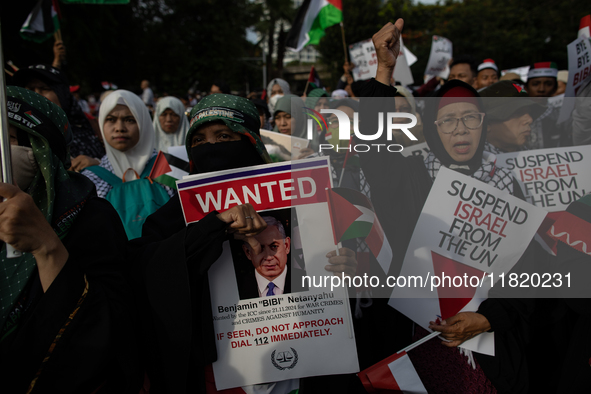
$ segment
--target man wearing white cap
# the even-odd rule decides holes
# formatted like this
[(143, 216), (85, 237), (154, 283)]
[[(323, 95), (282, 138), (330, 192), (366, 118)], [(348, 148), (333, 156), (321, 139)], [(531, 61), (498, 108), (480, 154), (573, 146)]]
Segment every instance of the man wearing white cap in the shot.
[(539, 62), (530, 67), (528, 74), (528, 79), (526, 83), (526, 89), (530, 97), (551, 97), (557, 89), (557, 81), (558, 69), (555, 62)]
[[(548, 105), (546, 110), (534, 122), (531, 126), (531, 136), (527, 146), (530, 149), (538, 149), (572, 145), (572, 141), (567, 132), (557, 125), (557, 121), (560, 111), (560, 106), (552, 105)], [(532, 65), (528, 73), (528, 79), (525, 86), (527, 92), (530, 97), (544, 98), (551, 97), (557, 90), (557, 82), (558, 68), (555, 62), (539, 62)], [(545, 98), (541, 104), (547, 104)]]
[(499, 81), (498, 72), (498, 68), (493, 59), (485, 59), (477, 68), (478, 74), (477, 72), (476, 84), (475, 89), (479, 90), (489, 86)]
[(568, 70), (562, 70), (558, 72), (557, 77), (557, 89), (553, 95), (553, 96), (557, 96), (565, 93), (567, 84), (568, 82)]

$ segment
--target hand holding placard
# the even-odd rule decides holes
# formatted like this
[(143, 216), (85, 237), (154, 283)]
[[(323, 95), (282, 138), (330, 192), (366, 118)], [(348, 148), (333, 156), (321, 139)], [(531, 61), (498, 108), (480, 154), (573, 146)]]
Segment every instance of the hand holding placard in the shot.
[(235, 233), (246, 237), (253, 236), (261, 232), (267, 227), (266, 223), (254, 209), (251, 204), (242, 204), (227, 210), (222, 213), (217, 215), (218, 219), (229, 224), (228, 233)]

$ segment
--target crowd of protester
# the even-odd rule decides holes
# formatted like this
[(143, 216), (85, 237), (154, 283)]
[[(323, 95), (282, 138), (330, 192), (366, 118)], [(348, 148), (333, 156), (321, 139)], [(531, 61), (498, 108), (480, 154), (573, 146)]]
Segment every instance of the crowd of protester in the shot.
[[(496, 164), (495, 154), (588, 144), (591, 139), (590, 82), (581, 88), (570, 120), (558, 124), (561, 107), (548, 100), (563, 93), (568, 76), (543, 55), (530, 67), (527, 80), (514, 73), (502, 74), (493, 59), (476, 60), (469, 55), (458, 55), (450, 62), (448, 78), (433, 77), (420, 86), (402, 86), (392, 79), (402, 21), (383, 27), (373, 38), (378, 60), (377, 75), (366, 81), (354, 81), (350, 63), (344, 63), (344, 74), (332, 88), (307, 84), (305, 91), (296, 91), (285, 79), (275, 78), (257, 92), (237, 96), (223, 79), (213, 82), (206, 93), (191, 91), (183, 97), (168, 96), (144, 79), (136, 92), (109, 88), (102, 94), (81, 99), (79, 86), (70, 86), (61, 64), (64, 43), (56, 42), (56, 59), (52, 65), (37, 64), (22, 68), (8, 82), (8, 107), (15, 185), (0, 183), (0, 238), (24, 254), (11, 260), (2, 251), (0, 287), (0, 391), (8, 393), (156, 393), (215, 392), (210, 367), (216, 356), (207, 271), (222, 253), (222, 242), (235, 237), (260, 248), (252, 238), (268, 226), (249, 203), (210, 214), (197, 223), (186, 225), (176, 189), (149, 179), (159, 152), (183, 145), (193, 175), (270, 163), (277, 159), (261, 130), (307, 139), (304, 110), (337, 109), (353, 120), (355, 113), (399, 112), (416, 115), (418, 122), (411, 130), (416, 140), (399, 131), (393, 132), (397, 143), (405, 147), (427, 142), (428, 156), (359, 154), (360, 165), (346, 165), (349, 141), (338, 139), (338, 118), (326, 113), (326, 123), (295, 159), (329, 156), (335, 184), (359, 191), (371, 199), (394, 251), (390, 272), (379, 272), (380, 276), (398, 275), (415, 225), (440, 168), (450, 168), (524, 200), (524, 194), (512, 173)], [(446, 342), (431, 340), (410, 356), (429, 393), (482, 393), (591, 392), (591, 341), (584, 331), (590, 318), (589, 301), (569, 302), (561, 300), (504, 298), (486, 299), (475, 312), (465, 312), (430, 325)], [(363, 370), (429, 333), (386, 304), (387, 296), (376, 291), (350, 298), (360, 366)], [(294, 387), (302, 393), (366, 392), (356, 375), (308, 377), (288, 386), (275, 383), (244, 388), (244, 392), (289, 393)], [(534, 240), (526, 249), (517, 266), (551, 271), (564, 260), (576, 267), (590, 263), (588, 255), (562, 244), (554, 256)], [(345, 243), (340, 255), (327, 256), (327, 271), (351, 275), (360, 272), (356, 253), (368, 248), (362, 240)], [(472, 366), (456, 346), (483, 332), (496, 332), (495, 357), (477, 354)], [(569, 209), (584, 222), (591, 222), (586, 197)], [(234, 119), (205, 115), (212, 107), (232, 111)], [(375, 130), (378, 126), (366, 114), (359, 126), (361, 130)], [(379, 106), (368, 106), (363, 97), (384, 97)], [(318, 150), (322, 143), (332, 149)]]

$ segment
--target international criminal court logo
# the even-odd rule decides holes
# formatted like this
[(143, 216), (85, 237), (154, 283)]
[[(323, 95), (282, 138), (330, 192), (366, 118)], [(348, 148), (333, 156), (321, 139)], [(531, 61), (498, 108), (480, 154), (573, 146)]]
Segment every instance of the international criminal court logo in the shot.
[(277, 350), (274, 350), (271, 355), (271, 360), (273, 364), (277, 369), (282, 370), (290, 369), (294, 368), (298, 361), (298, 353), (293, 347), (289, 347), (291, 351), (283, 351), (277, 352)]

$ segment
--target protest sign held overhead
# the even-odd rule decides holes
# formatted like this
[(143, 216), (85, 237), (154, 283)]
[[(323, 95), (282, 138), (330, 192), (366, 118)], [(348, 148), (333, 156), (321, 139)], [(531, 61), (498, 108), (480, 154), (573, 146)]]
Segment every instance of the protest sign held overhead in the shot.
[[(407, 251), (399, 278), (410, 278), (404, 283), (397, 282), (388, 304), (427, 329), (429, 321), (434, 321), (438, 317), (445, 319), (453, 316), (462, 311), (476, 311), (480, 303), (488, 297), (488, 291), (495, 282), (513, 267), (525, 250), (546, 214), (544, 211), (480, 181), (442, 167), (436, 178), (415, 228)], [(467, 349), (490, 354), (493, 350), (490, 334), (484, 334), (462, 344)]]
[(432, 38), (431, 50), (426, 69), (424, 73), (426, 75), (438, 76), (445, 79), (449, 74), (449, 68), (448, 64), (453, 56), (453, 46), (451, 41), (444, 37), (434, 35)]
[(412, 85), (414, 81), (410, 67), (417, 59), (404, 44), (401, 36), (400, 42), (401, 48), (397, 61), (396, 67), (393, 74), (394, 80), (398, 82), (404, 86)]
[[(567, 48), (568, 52), (569, 75), (565, 93), (565, 98), (575, 97), (578, 91), (583, 85), (583, 83), (591, 73), (591, 43), (587, 37), (581, 36), (569, 44)], [(565, 99), (557, 123), (561, 123), (570, 118), (574, 105), (574, 99)]]
[[(349, 45), (350, 60), (356, 66), (352, 71), (353, 76), (355, 81), (366, 80), (375, 77), (377, 69), (377, 60), (374, 43), (369, 39), (353, 44)], [(411, 71), (410, 66), (415, 63), (417, 59), (415, 55), (410, 52), (404, 45), (401, 38), (401, 50), (398, 57), (397, 64), (393, 74), (394, 79), (404, 85), (410, 85), (414, 83)]]

